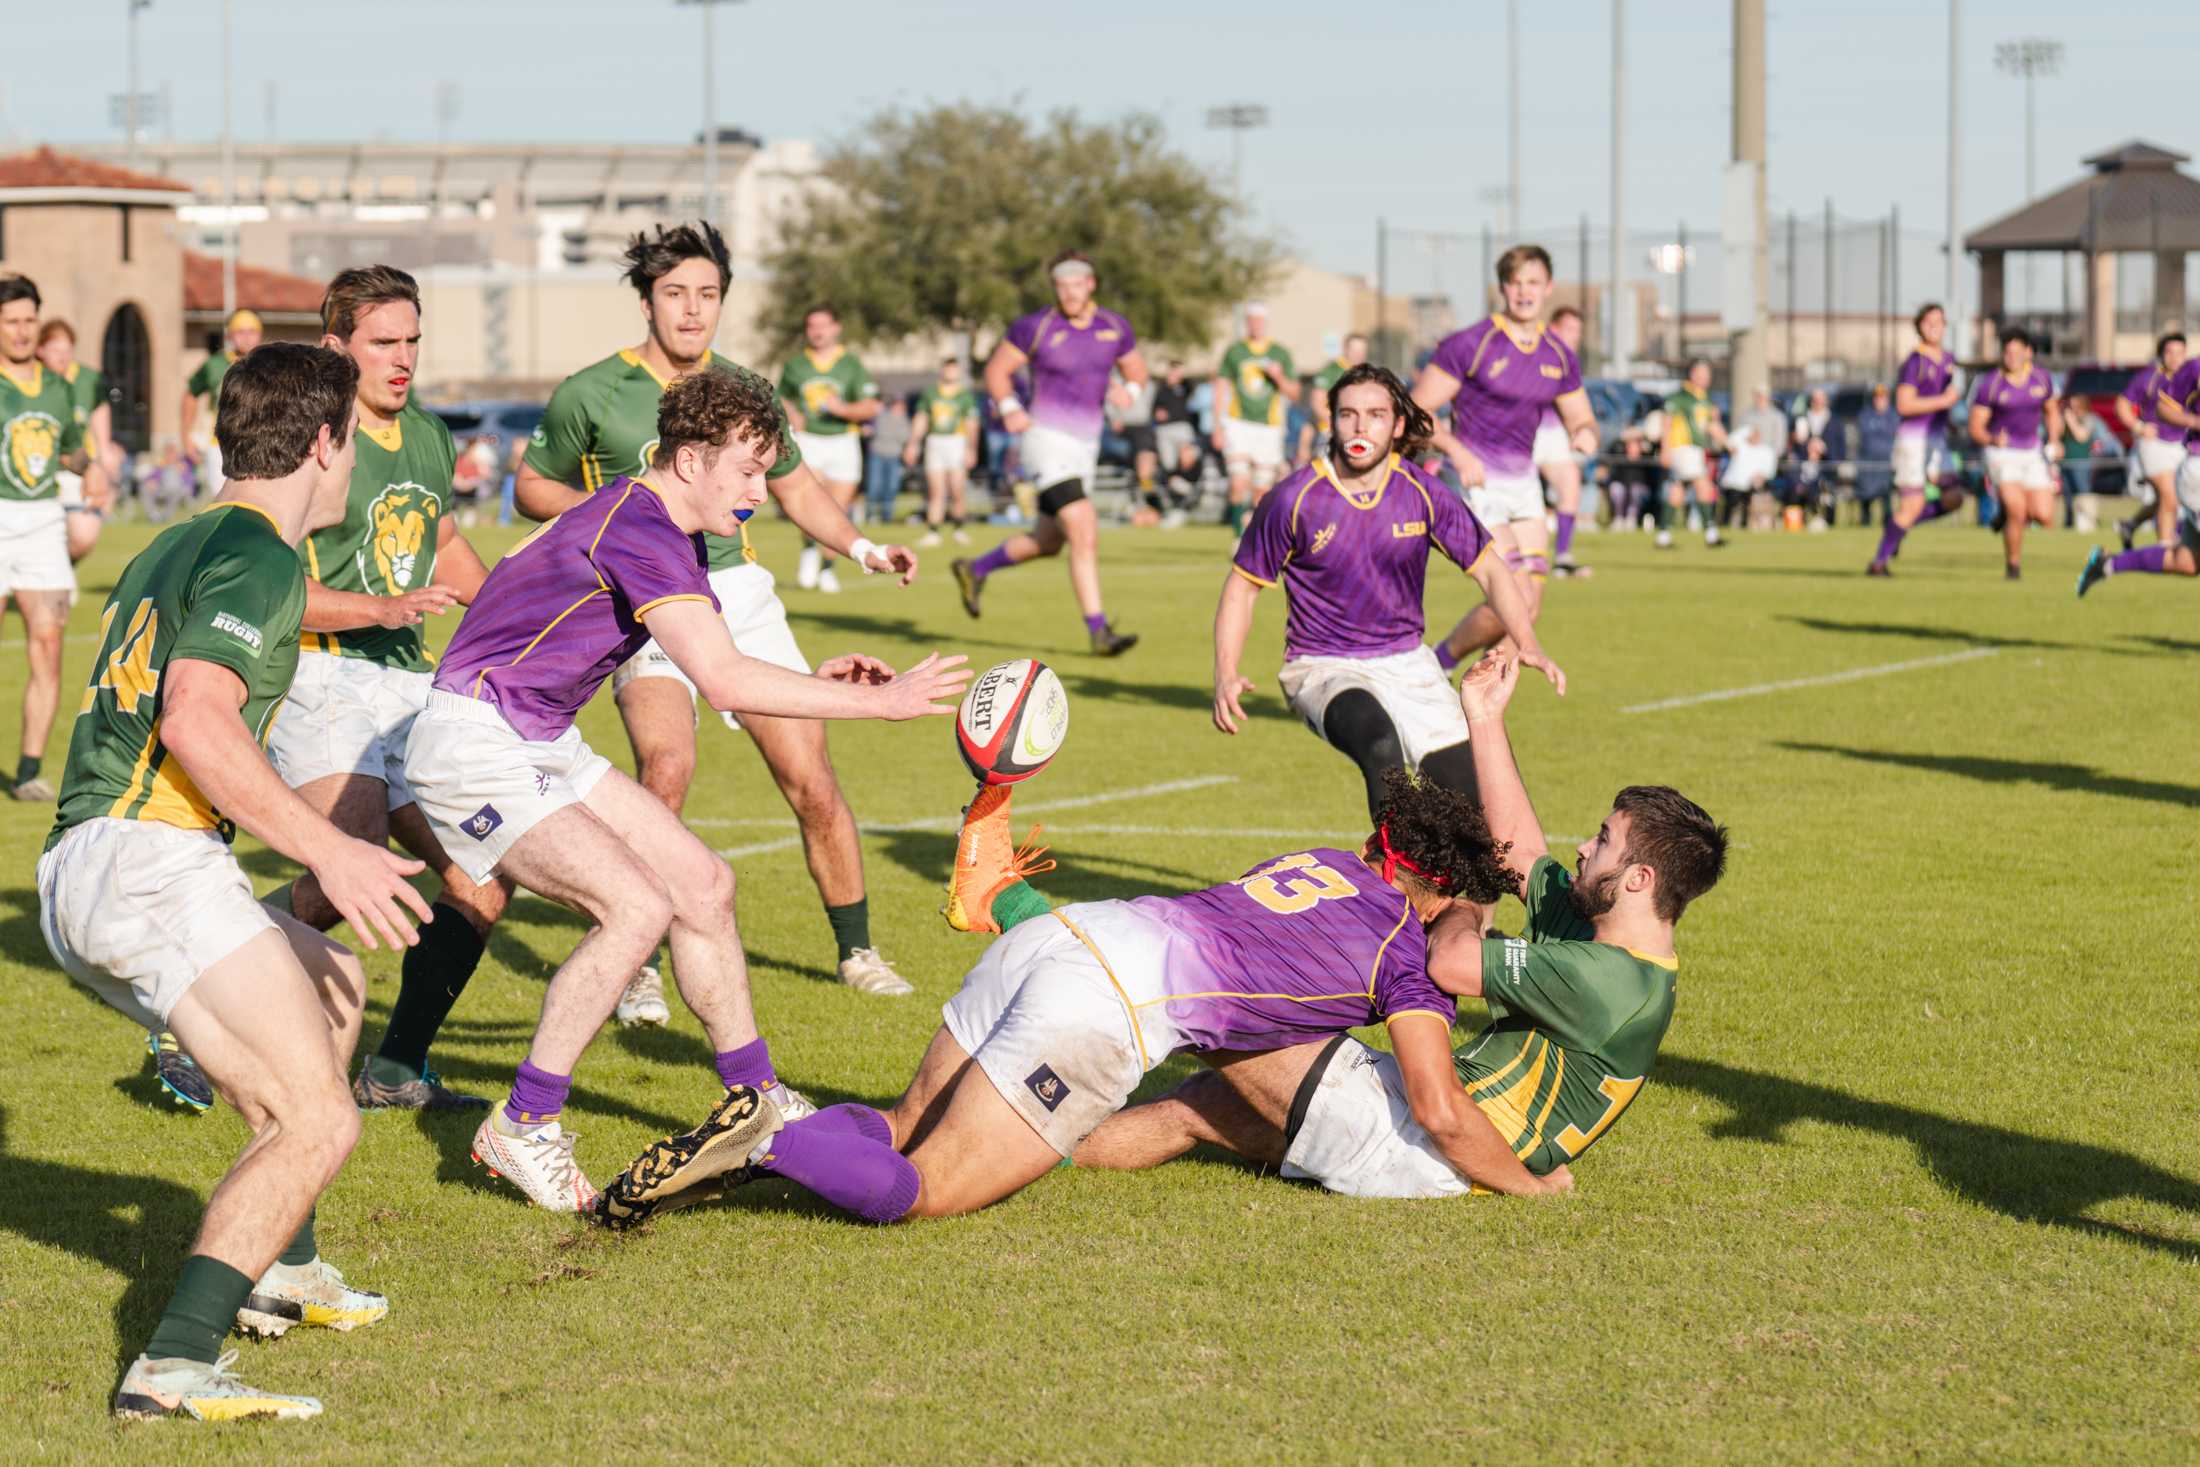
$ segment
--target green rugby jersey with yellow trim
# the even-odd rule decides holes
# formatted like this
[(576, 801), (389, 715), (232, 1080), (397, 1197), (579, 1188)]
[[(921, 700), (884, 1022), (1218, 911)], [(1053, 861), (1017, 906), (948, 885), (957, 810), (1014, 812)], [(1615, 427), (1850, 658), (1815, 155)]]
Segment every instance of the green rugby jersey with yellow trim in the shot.
[[(333, 590), (389, 597), (426, 587), (434, 577), (441, 520), (451, 503), (456, 451), (447, 426), (440, 419), (409, 401), (385, 431), (359, 427), (345, 520), (308, 536), (301, 548), (308, 576)], [(302, 649), (360, 658), (407, 671), (429, 671), (434, 662), (425, 649), (424, 626), (392, 628), (372, 626), (338, 632), (302, 632)]]
[(89, 446), (89, 424), (92, 413), (105, 401), (105, 383), (101, 372), (76, 361), (63, 376), (68, 386), (78, 428), (84, 435)]
[(1272, 362), (1287, 381), (1295, 374), (1291, 354), (1279, 342), (1242, 340), (1233, 343), (1223, 355), (1219, 371), (1232, 387), (1229, 418), (1264, 425), (1282, 425), (1285, 420), (1285, 397), (1264, 368)]
[(1454, 1056), (1461, 1082), (1530, 1172), (1542, 1175), (1578, 1157), (1611, 1126), (1643, 1087), (1673, 1013), (1677, 967), (1672, 961), (1593, 940), (1593, 928), (1571, 902), (1572, 878), (1547, 854), (1530, 871), (1526, 889), (1527, 936), (1488, 940), (1483, 943), (1483, 995), (1493, 1021)]
[(0, 501), (33, 502), (54, 499), (58, 493), (57, 477), (64, 457), (83, 447), (84, 435), (67, 380), (34, 360), (28, 384), (6, 370), (0, 370)]
[(860, 424), (823, 412), (822, 403), (836, 397), (846, 405), (878, 398), (881, 390), (857, 358), (844, 348), (837, 347), (821, 358), (807, 350), (797, 353), (784, 368), (777, 388), (782, 401), (797, 403), (806, 418), (804, 432), (821, 437), (835, 437), (860, 431)]
[(966, 385), (948, 389), (936, 382), (921, 392), (916, 405), (916, 416), (927, 436), (961, 436), (979, 413), (974, 391)]
[(91, 678), (72, 729), (50, 850), (69, 828), (95, 817), (118, 817), (219, 832), (228, 841), (235, 829), (208, 801), (160, 741), (165, 674), (180, 659), (211, 662), (233, 671), (247, 689), (240, 716), (262, 746), (296, 669), (306, 578), (299, 556), (263, 510), (224, 502), (164, 531), (125, 568), (103, 612)]
[(1309, 386), (1308, 412), (1317, 427), (1326, 429), (1331, 422), (1329, 399), (1332, 388), (1351, 367), (1340, 358), (1330, 360), (1314, 373)]
[[(523, 460), (536, 473), (591, 493), (617, 477), (638, 475), (646, 469), (658, 442), (657, 417), (659, 403), (671, 379), (660, 377), (638, 353), (629, 348), (570, 375), (555, 390)], [(744, 533), (731, 538), (705, 534), (709, 566), (714, 570), (755, 561)], [(779, 423), (781, 454), (767, 475), (775, 480), (793, 472), (803, 462), (782, 411)], [(708, 352), (702, 368), (744, 377), (771, 389), (757, 373)]]

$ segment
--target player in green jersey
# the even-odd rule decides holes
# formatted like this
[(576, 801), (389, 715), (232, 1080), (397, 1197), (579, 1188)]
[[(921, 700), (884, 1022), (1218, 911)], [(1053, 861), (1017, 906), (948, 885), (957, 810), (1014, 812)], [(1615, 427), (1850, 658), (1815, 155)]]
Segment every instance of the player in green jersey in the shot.
[[(805, 349), (785, 364), (777, 387), (801, 457), (845, 512), (854, 502), (863, 474), (861, 425), (875, 419), (883, 407), (878, 386), (858, 360), (841, 343), (842, 324), (832, 306), (813, 306), (804, 317)], [(814, 540), (806, 539), (798, 569), (797, 586), (834, 594), (840, 587), (823, 551)]]
[(1287, 403), (1298, 403), (1302, 393), (1288, 349), (1269, 338), (1267, 306), (1255, 301), (1244, 306), (1245, 336), (1226, 349), (1215, 378), (1215, 447), (1223, 454), (1228, 475), (1228, 518), (1232, 530), (1241, 534), (1252, 507), (1280, 477), (1285, 457), (1283, 445)]
[(387, 1301), (351, 1286), (317, 1254), (312, 1208), (351, 1152), (360, 1124), (343, 1072), (359, 1033), (365, 976), (350, 950), (258, 901), (227, 843), (239, 826), (310, 871), (368, 947), (409, 944), (429, 910), (406, 881), (421, 865), (340, 832), (284, 786), (259, 747), (296, 664), (306, 589), (296, 547), (306, 534), (342, 519), (351, 472), (356, 368), (338, 352), (278, 343), (237, 366), (219, 391), (221, 444), (231, 477), (208, 510), (165, 531), (124, 570), (104, 610), (92, 674), (72, 734), (56, 821), (37, 869), (41, 931), (63, 971), (142, 1026), (172, 1028), (255, 1133), (237, 1163), (215, 1188), (167, 1309), (114, 1395), (115, 1415), (299, 1419), (320, 1413), (317, 1400), (252, 1389), (236, 1377), (220, 1347), (232, 1326), (273, 1335), (303, 1324), (348, 1329), (381, 1319)]
[[(700, 223), (635, 237), (627, 254), (628, 278), (639, 294), (646, 334), (642, 343), (573, 374), (557, 388), (518, 474), (515, 502), (529, 517), (548, 521), (618, 475), (645, 471), (656, 444), (658, 402), (672, 380), (702, 370), (752, 375), (710, 351), (731, 269), (724, 241), (712, 226)], [(805, 853), (835, 937), (840, 981), (863, 992), (900, 996), (912, 990), (873, 945), (858, 830), (833, 768), (822, 721), (728, 715), (727, 726), (748, 732), (799, 823)], [(695, 689), (653, 642), (614, 674), (613, 691), (634, 751), (639, 781), (677, 813), (683, 806), (698, 760)], [(806, 673), (810, 666), (794, 639), (771, 576), (739, 537), (705, 536), (712, 586), (740, 652)], [(817, 541), (835, 547), (868, 572), (894, 572), (905, 586), (917, 575), (917, 556), (904, 546), (875, 544), (857, 532), (841, 505), (808, 468), (787, 434), (787, 446), (770, 472), (770, 491), (791, 520)], [(643, 968), (618, 1008), (621, 1022), (662, 1024), (669, 1016), (655, 965)]]
[(915, 414), (924, 431), (912, 434), (904, 462), (913, 467), (922, 462), (927, 487), (926, 532), (919, 545), (926, 548), (941, 544), (941, 526), (951, 520), (954, 542), (968, 545), (965, 495), (969, 472), (977, 465), (979, 416), (976, 398), (966, 379), (961, 358), (952, 356), (942, 359), (938, 380), (920, 393)]
[(1306, 403), (1310, 414), (1301, 431), (1294, 455), (1294, 467), (1303, 468), (1312, 462), (1317, 442), (1326, 443), (1331, 431), (1329, 400), (1330, 391), (1345, 372), (1368, 361), (1369, 342), (1365, 335), (1354, 333), (1344, 338), (1341, 352), (1317, 370), (1309, 380)]
[(37, 352), (40, 362), (67, 383), (79, 431), (91, 464), (101, 471), (92, 479), (64, 470), (60, 479), (60, 497), (66, 512), (66, 544), (72, 563), (79, 562), (96, 547), (106, 510), (111, 506), (113, 471), (120, 458), (112, 451), (111, 416), (103, 374), (76, 359), (75, 329), (64, 319), (48, 319), (39, 330)]
[(1667, 491), (1659, 508), (1660, 526), (1654, 540), (1658, 548), (1672, 548), (1672, 521), (1683, 516), (1691, 494), (1702, 515), (1706, 546), (1715, 548), (1723, 544), (1717, 522), (1718, 493), (1709, 467), (1708, 452), (1725, 447), (1726, 431), (1710, 394), (1712, 371), (1709, 362), (1699, 358), (1689, 364), (1683, 387), (1665, 400), (1666, 425), (1661, 460), (1668, 473)]
[(20, 275), (0, 277), (0, 612), (11, 599), (25, 624), (28, 673), (23, 699), (20, 757), (11, 794), (18, 800), (51, 802), (56, 796), (51, 783), (41, 777), (42, 759), (59, 703), (62, 632), (77, 588), (67, 546), (60, 478), (64, 472), (88, 475), (97, 491), (99, 471), (89, 458), (68, 384), (37, 359), (36, 346), (41, 298), (34, 282)]
[(211, 414), (203, 436), (195, 434), (200, 401), (203, 397), (211, 409), (217, 407), (220, 382), (233, 365), (261, 343), (265, 326), (254, 311), (240, 308), (232, 313), (225, 325), (225, 347), (204, 358), (187, 381), (181, 406), (179, 437), (186, 455), (198, 468), (201, 488), (217, 487), (224, 478), (218, 438), (214, 431), (217, 412)]
[[(1484, 937), (1485, 914), (1465, 908), (1430, 927), (1429, 973), (1445, 991), (1485, 1000), (1492, 1021), (1454, 1055), (1455, 1082), (1405, 1074), (1407, 1035), (1393, 1031), (1399, 1056), (1383, 1055), (1349, 1038), (1235, 1059), (1188, 1081), (1163, 1098), (1113, 1116), (1074, 1155), (1078, 1165), (1118, 1168), (1153, 1166), (1206, 1141), (1350, 1195), (1431, 1198), (1477, 1190), (1527, 1190), (1504, 1164), (1462, 1172), (1460, 1151), (1493, 1131), (1527, 1176), (1571, 1181), (1568, 1166), (1609, 1130), (1646, 1082), (1672, 1015), (1677, 971), (1673, 929), (1689, 904), (1714, 886), (1723, 872), (1727, 834), (1698, 806), (1668, 787), (1636, 786), (1620, 791), (1594, 838), (1579, 847), (1574, 878), (1551, 856), (1509, 747), (1503, 716), (1519, 677), (1518, 659), (1493, 655), (1470, 668), (1461, 691), (1486, 821), (1523, 893), (1529, 920), (1524, 938)], [(1451, 1118), (1435, 1127), (1418, 1120), (1424, 1113)]]

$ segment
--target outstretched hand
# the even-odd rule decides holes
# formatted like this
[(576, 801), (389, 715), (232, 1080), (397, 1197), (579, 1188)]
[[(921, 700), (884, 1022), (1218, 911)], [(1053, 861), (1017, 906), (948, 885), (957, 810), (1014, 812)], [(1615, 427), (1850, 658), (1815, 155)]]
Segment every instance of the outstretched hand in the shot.
[(1565, 695), (1567, 685), (1564, 671), (1539, 648), (1520, 653), (1520, 662), (1542, 672), (1559, 697)]
[(958, 654), (943, 657), (936, 652), (881, 687), (883, 706), (877, 716), (890, 721), (901, 721), (932, 715), (946, 715), (955, 713), (962, 694), (973, 675), (966, 656)]
[(879, 659), (863, 654), (848, 654), (827, 660), (816, 669), (815, 675), (826, 680), (862, 685), (879, 685), (891, 681), (896, 674), (893, 667)]
[(869, 572), (899, 574), (901, 586), (907, 586), (915, 580), (918, 572), (918, 557), (909, 547), (897, 544), (875, 546), (866, 557), (863, 567)]
[(1518, 683), (1520, 664), (1514, 655), (1506, 652), (1493, 652), (1472, 665), (1461, 680), (1460, 699), (1463, 712), (1470, 723), (1500, 721)]

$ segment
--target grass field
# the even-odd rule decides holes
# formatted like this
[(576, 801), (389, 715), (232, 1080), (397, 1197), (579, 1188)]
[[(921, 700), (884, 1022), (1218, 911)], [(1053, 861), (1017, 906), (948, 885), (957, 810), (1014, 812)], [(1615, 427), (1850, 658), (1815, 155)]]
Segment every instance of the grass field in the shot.
[[(1529, 787), (1554, 838), (1588, 834), (1623, 783), (1674, 783), (1733, 827), (1728, 879), (1682, 925), (1680, 1007), (1654, 1080), (1557, 1202), (1354, 1203), (1204, 1156), (1138, 1176), (1061, 1171), (981, 1216), (883, 1231), (847, 1223), (778, 1183), (614, 1239), (531, 1209), (468, 1162), (471, 1121), (378, 1114), (320, 1210), (323, 1250), (394, 1309), (374, 1330), (244, 1347), (252, 1381), (322, 1396), (328, 1414), (308, 1425), (114, 1427), (104, 1413), (116, 1377), (153, 1326), (208, 1188), (244, 1139), (232, 1112), (190, 1118), (157, 1102), (137, 1031), (51, 967), (38, 932), (33, 867), (51, 810), (0, 806), (0, 993), (0, 1460), (572, 1461), (2055, 1460), (2200, 1460), (2200, 1124), (2192, 882), (2200, 857), (2191, 731), (2200, 587), (2138, 576), (2071, 600), (2078, 537), (2035, 537), (2030, 580), (2007, 586), (1984, 533), (1940, 526), (1913, 536), (1893, 582), (1866, 581), (1864, 534), (1751, 536), (1721, 553), (1585, 536), (1594, 580), (1552, 586), (1544, 636), (1574, 680), (1567, 699), (1524, 687), (1512, 723)], [(807, 650), (1049, 658), (1074, 700), (1067, 750), (1019, 799), (1050, 824), (1057, 900), (1179, 890), (1233, 877), (1266, 854), (1363, 829), (1359, 779), (1275, 698), (1282, 597), (1264, 597), (1248, 669), (1262, 684), (1250, 730), (1230, 741), (1209, 726), (1210, 620), (1227, 541), (1208, 529), (1104, 540), (1111, 609), (1144, 643), (1118, 662), (1089, 659), (1058, 565), (995, 581), (982, 623), (963, 619), (937, 551), (919, 587), (788, 597)], [(691, 816), (735, 860), (761, 1018), (783, 1073), (822, 1101), (895, 1095), (978, 945), (935, 917), (966, 779), (939, 722), (836, 730), (837, 765), (863, 821), (877, 934), (919, 996), (882, 1001), (829, 984), (830, 939), (782, 805), (744, 741), (710, 725)], [(604, 1034), (583, 1063), (568, 1117), (593, 1176), (702, 1114), (717, 1090), (700, 1029), (678, 1004), (669, 1031)], [(435, 1062), (460, 1087), (502, 1094), (576, 918), (523, 897), (449, 1026)], [(145, 531), (120, 527), (87, 565), (68, 649), (66, 707), (84, 682), (102, 597)], [(398, 965), (373, 954), (368, 1038), (380, 1034)], [(13, 631), (0, 652), (8, 758), (22, 663)], [(583, 721), (597, 748), (627, 753), (607, 697)], [(1472, 587), (1438, 575), (1432, 619), (1461, 610)], [(794, 541), (777, 525), (762, 536), (768, 562), (791, 568)], [(265, 888), (291, 872), (252, 847), (243, 860)]]

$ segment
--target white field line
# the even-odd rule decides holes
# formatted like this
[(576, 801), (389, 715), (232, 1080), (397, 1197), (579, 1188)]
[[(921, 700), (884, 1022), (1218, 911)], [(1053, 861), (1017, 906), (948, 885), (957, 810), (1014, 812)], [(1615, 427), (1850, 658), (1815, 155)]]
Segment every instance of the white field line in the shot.
[[(1236, 776), (1216, 774), (1162, 782), (1144, 786), (1040, 802), (1016, 808), (1019, 815), (1085, 808), (1097, 805), (1183, 792), (1236, 782)], [(899, 823), (859, 825), (860, 833), (867, 835), (951, 831), (960, 827), (960, 813)], [(721, 849), (717, 853), (728, 859), (774, 852), (800, 844), (798, 834), (767, 841)], [(734, 820), (694, 820), (692, 826), (714, 827), (748, 823)]]
[(1974, 647), (1958, 652), (1867, 667), (1808, 677), (1775, 681), (1742, 687), (1682, 696), (1621, 708), (1621, 714), (1636, 714), (1660, 711), (1787, 691), (1832, 685), (1898, 673), (1967, 662), (1993, 656), (2004, 649), (1997, 647)]

